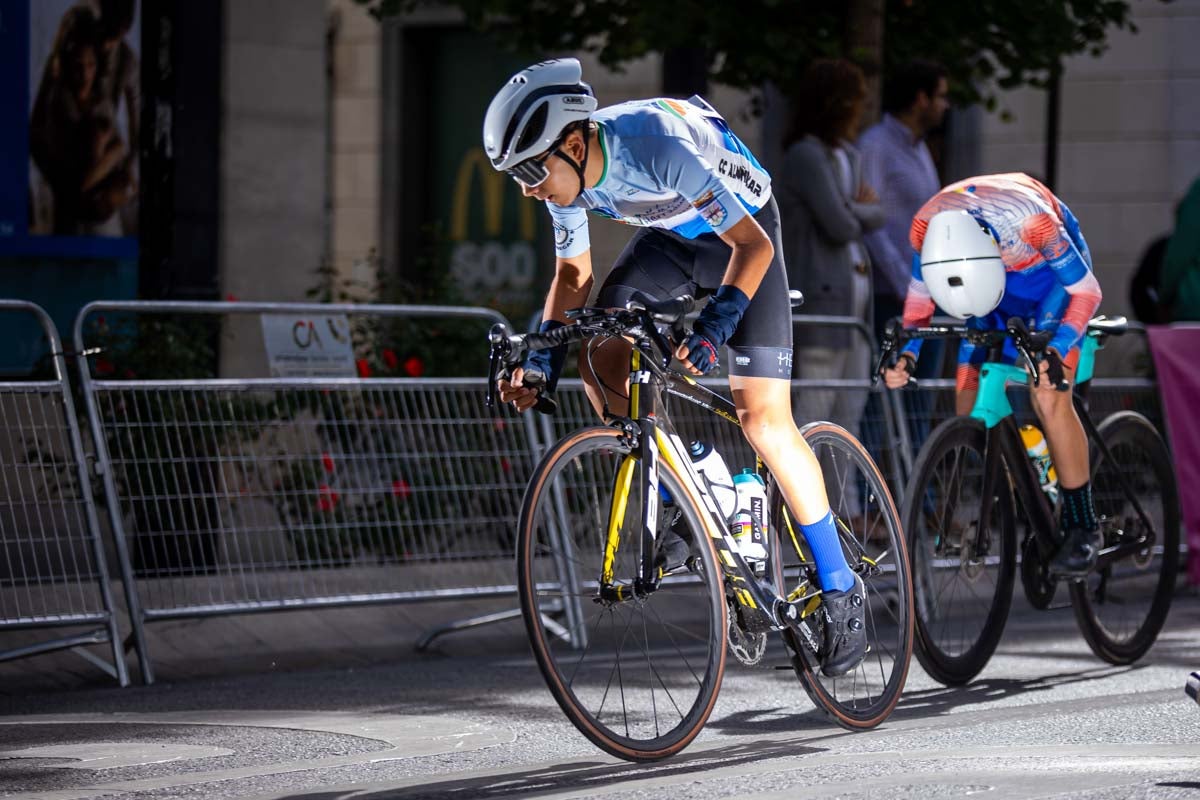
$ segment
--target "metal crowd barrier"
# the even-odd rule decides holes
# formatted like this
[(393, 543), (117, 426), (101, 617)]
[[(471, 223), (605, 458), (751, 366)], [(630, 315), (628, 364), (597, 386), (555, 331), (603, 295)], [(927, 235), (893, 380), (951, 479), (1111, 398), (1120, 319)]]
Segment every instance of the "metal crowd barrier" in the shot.
[[(98, 302), (83, 308), (74, 325), (74, 342), (80, 357), (80, 385), (141, 672), (147, 684), (154, 676), (144, 625), (158, 620), (377, 603), (508, 597), (517, 592), (511, 563), (516, 523), (525, 482), (542, 450), (571, 429), (596, 421), (578, 380), (564, 380), (559, 387), (560, 413), (554, 417), (494, 415), (483, 407), (484, 378), (140, 378), (98, 369), (106, 354), (87, 350), (93, 331), (84, 324), (103, 312), (127, 322), (155, 315), (222, 322), (253, 316), (462, 319), (479, 321), (481, 359), (486, 326), (508, 321), (492, 310), (454, 307), (252, 303)], [(44, 312), (32, 304), (0, 300), (0, 309), (35, 315), (49, 344), (53, 379), (0, 383), (0, 417), (7, 431), (0, 520), (6, 561), (0, 565), (0, 629), (92, 626), (88, 632), (0, 651), (0, 660), (70, 647), (128, 684), (87, 464), (58, 336)], [(798, 315), (795, 325), (845, 329), (865, 340), (863, 378), (801, 377), (792, 381), (793, 410), (798, 424), (825, 417), (852, 430), (872, 453), (899, 501), (915, 451), (933, 426), (953, 412), (953, 381), (923, 381), (920, 390), (888, 393), (868, 381), (875, 351), (870, 330), (855, 318)], [(682, 436), (713, 441), (734, 471), (755, 463), (739, 428), (679, 399), (670, 410)], [(1089, 397), (1097, 419), (1120, 408), (1138, 408), (1160, 427), (1162, 415), (1152, 380), (1094, 379)], [(519, 615), (513, 608), (444, 625), (425, 634), (421, 647), (440, 634)], [(111, 666), (79, 646), (110, 643)], [(1013, 387), (1014, 407), (1028, 411), (1027, 390)], [(727, 392), (726, 379), (705, 380), (714, 391)]]
[[(0, 651), (0, 661), (69, 649), (127, 685), (129, 678), (124, 659), (90, 479), (68, 381), (66, 364), (57, 330), (45, 311), (33, 303), (0, 299), (0, 313), (32, 316), (40, 327), (49, 358), (49, 377), (33, 375), (31, 380), (0, 382), (0, 417), (2, 457), (0, 464), (0, 541), (4, 555), (0, 567), (0, 631), (81, 628), (85, 630), (46, 639), (40, 637)], [(111, 652), (111, 664), (84, 647), (107, 643)]]
[[(526, 421), (495, 418), (483, 406), (483, 378), (278, 378), (153, 380), (96, 378), (81, 364), (80, 383), (103, 475), (107, 506), (122, 569), (136, 648), (144, 681), (154, 680), (143, 624), (159, 620), (305, 608), (513, 595), (516, 590), (512, 567), (514, 521), (534, 453)], [(84, 307), (75, 323), (76, 347), (86, 348), (85, 320), (100, 313), (125, 321), (147, 315), (222, 317), (275, 314), (320, 318), (338, 315), (392, 319), (405, 317), (480, 320), (480, 353), (488, 325), (508, 322), (497, 312), (479, 308), (256, 303), (98, 302)]]

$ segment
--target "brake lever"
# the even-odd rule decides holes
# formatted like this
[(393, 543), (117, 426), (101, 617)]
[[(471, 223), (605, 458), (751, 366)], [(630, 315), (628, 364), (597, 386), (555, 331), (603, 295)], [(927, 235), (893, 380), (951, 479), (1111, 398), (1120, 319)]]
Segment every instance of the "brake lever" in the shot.
[[(523, 372), (522, 386), (536, 390), (537, 394), (534, 404), (531, 408), (543, 414), (550, 415), (556, 414), (558, 403), (550, 394), (547, 388), (545, 375), (539, 370), (533, 369), (528, 369)], [(512, 372), (511, 368), (506, 367), (498, 373), (498, 378), (511, 382)], [(488, 393), (494, 393), (494, 389), (490, 389)]]
[(1040, 371), (1037, 366), (1037, 362), (1029, 348), (1030, 340), (1030, 333), (1026, 324), (1021, 318), (1013, 316), (1006, 322), (1006, 329), (1013, 341), (1015, 347), (1025, 362), (1028, 371), (1032, 376), (1034, 387), (1040, 386)]
[(485, 393), (485, 407), (493, 410), (496, 406), (496, 385), (505, 356), (511, 351), (511, 343), (508, 339), (505, 328), (502, 324), (497, 323), (489, 330), (488, 339), (490, 344), (488, 378)]
[(664, 370), (670, 366), (673, 355), (673, 350), (670, 342), (666, 336), (661, 332), (649, 312), (643, 309), (639, 313), (642, 323), (643, 328), (663, 354), (661, 366)]
[(1055, 351), (1047, 350), (1044, 353), (1044, 357), (1047, 362), (1048, 377), (1055, 390), (1062, 392), (1067, 392), (1070, 388), (1070, 384), (1066, 379), (1062, 360)]
[(881, 341), (881, 352), (871, 378), (872, 386), (877, 384), (885, 367), (892, 367), (903, 361), (905, 369), (908, 373), (908, 379), (904, 388), (915, 388), (919, 385), (917, 380), (913, 375), (914, 365), (912, 359), (906, 359), (899, 352), (900, 338), (897, 333), (898, 325), (897, 320), (891, 319), (885, 329), (885, 333)]

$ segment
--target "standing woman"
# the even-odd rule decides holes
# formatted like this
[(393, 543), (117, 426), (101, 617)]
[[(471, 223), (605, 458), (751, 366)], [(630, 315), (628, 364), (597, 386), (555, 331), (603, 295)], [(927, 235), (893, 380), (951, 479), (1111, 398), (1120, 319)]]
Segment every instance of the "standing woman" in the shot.
[[(784, 141), (785, 157), (783, 173), (776, 185), (781, 212), (789, 286), (802, 290), (805, 300), (800, 313), (847, 316), (862, 320), (870, 331), (872, 286), (869, 257), (862, 235), (884, 225), (885, 213), (874, 190), (863, 182), (861, 157), (850, 142), (857, 136), (866, 94), (865, 78), (859, 67), (844, 59), (819, 59), (809, 66), (792, 96), (793, 110)], [(858, 332), (843, 328), (803, 325), (795, 330), (794, 378), (819, 379), (869, 378), (872, 345)], [(809, 393), (810, 403), (800, 412), (810, 419), (830, 419), (855, 432), (867, 400), (866, 390)]]

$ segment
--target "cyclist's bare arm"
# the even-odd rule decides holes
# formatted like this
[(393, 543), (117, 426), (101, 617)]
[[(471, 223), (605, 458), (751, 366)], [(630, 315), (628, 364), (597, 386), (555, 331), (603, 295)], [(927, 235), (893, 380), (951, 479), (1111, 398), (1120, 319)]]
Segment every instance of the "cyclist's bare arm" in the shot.
[[(734, 285), (749, 298), (753, 297), (774, 256), (774, 247), (764, 231), (753, 217), (747, 213), (741, 220), (719, 236), (732, 250), (730, 261), (722, 280), (722, 285)], [(676, 356), (693, 375), (702, 374), (687, 362), (688, 349), (683, 344), (676, 350)]]
[(769, 238), (754, 218), (748, 214), (719, 237), (732, 248), (730, 261), (722, 280), (722, 284), (736, 286), (748, 297), (753, 297), (774, 256), (774, 248)]
[(565, 312), (570, 309), (579, 308), (585, 305), (594, 281), (590, 249), (578, 255), (567, 258), (556, 258), (555, 274), (548, 292), (543, 312), (543, 319), (552, 319), (566, 323)]
[[(576, 256), (556, 259), (555, 275), (547, 295), (543, 311), (543, 319), (566, 322), (565, 311), (585, 305), (594, 281), (590, 249)], [(517, 367), (509, 380), (502, 378), (498, 381), (500, 400), (505, 403), (513, 402), (518, 412), (523, 412), (532, 406), (536, 400), (537, 391), (523, 386), (524, 369)]]

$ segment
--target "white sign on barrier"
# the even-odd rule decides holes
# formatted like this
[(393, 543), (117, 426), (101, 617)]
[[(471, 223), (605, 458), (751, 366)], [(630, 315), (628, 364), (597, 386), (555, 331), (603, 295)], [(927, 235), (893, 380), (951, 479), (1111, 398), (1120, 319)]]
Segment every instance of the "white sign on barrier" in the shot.
[(357, 374), (349, 320), (345, 315), (320, 316), (262, 315), (261, 324), (271, 377), (351, 377)]

